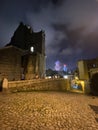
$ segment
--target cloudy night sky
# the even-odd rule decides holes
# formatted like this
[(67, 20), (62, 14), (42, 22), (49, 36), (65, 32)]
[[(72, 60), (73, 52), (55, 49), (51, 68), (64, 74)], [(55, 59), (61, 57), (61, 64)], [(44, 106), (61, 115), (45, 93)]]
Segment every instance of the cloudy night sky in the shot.
[(68, 68), (74, 68), (76, 65), (77, 60), (82, 59), (93, 58), (98, 57), (98, 0), (1, 0), (0, 3), (0, 47), (2, 47), (8, 43), (13, 35), (14, 32), (18, 26), (21, 21), (25, 24), (30, 25), (33, 29), (36, 32), (42, 30), (46, 31), (45, 32), (46, 38), (46, 51), (47, 59), (46, 57), (47, 64), (47, 68), (51, 68), (54, 69), (55, 63), (56, 61), (60, 61), (60, 62), (63, 67), (63, 64), (67, 64)]

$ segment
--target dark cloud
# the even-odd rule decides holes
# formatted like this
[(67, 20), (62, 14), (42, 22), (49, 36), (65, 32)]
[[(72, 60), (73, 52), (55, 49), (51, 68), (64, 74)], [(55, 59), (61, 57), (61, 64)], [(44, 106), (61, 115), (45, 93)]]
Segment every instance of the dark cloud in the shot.
[(90, 58), (91, 56), (92, 58), (96, 56), (97, 58), (98, 56), (98, 30), (94, 31), (96, 32), (92, 32), (88, 34), (88, 35), (84, 37), (84, 41), (83, 46), (82, 45), (83, 51), (85, 56)]
[(69, 46), (71, 43), (71, 46), (77, 44), (77, 41), (81, 39), (79, 38), (82, 38), (83, 32), (85, 31), (85, 27), (80, 27), (73, 29), (68, 29), (70, 28), (70, 24), (53, 24), (53, 26), (54, 30), (58, 32), (62, 32), (65, 36), (63, 37), (66, 38), (68, 41), (69, 39)]
[(98, 40), (98, 2), (95, 0), (7, 0), (1, 0), (0, 3), (0, 46), (7, 44), (12, 36), (20, 21), (22, 21), (26, 24), (30, 24), (32, 27), (34, 31), (36, 31), (45, 30), (46, 36), (46, 46), (47, 64), (47, 68), (54, 68), (55, 62), (57, 60), (61, 61), (60, 62), (68, 64), (68, 66), (74, 67), (75, 66), (78, 59), (85, 58), (97, 57), (98, 55), (98, 44), (97, 46)]

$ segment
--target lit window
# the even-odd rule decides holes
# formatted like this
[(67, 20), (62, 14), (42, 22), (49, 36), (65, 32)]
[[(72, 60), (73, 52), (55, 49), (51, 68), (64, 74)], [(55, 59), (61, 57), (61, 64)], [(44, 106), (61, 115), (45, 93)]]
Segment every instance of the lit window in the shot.
[(34, 47), (31, 47), (30, 50), (32, 52), (34, 52)]

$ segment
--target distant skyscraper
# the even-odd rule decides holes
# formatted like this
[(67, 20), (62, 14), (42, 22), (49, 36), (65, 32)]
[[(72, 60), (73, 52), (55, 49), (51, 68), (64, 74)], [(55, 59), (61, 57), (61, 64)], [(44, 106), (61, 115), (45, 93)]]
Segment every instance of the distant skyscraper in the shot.
[(67, 66), (68, 65), (64, 64), (63, 69), (63, 71), (67, 72), (68, 71)]

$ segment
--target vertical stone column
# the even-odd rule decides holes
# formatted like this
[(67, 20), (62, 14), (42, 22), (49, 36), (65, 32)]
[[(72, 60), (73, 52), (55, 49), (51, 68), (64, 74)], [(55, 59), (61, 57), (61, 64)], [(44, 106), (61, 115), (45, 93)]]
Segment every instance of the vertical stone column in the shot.
[(35, 69), (36, 59), (36, 55), (30, 54), (28, 56), (28, 62), (27, 60), (28, 64), (27, 62), (27, 68), (26, 79), (31, 79), (35, 78)]
[(37, 74), (39, 78), (39, 58), (37, 53), (36, 60), (35, 70), (36, 76)]
[(4, 78), (2, 82), (2, 86), (3, 92), (8, 92), (8, 79), (6, 78)]

